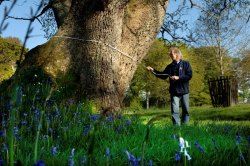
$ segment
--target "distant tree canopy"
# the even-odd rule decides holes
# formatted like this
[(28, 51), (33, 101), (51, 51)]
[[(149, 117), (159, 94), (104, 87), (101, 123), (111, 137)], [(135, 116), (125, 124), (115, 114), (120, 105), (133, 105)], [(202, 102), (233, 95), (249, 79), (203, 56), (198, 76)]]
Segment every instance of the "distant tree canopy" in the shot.
[[(13, 75), (16, 69), (16, 61), (18, 60), (21, 53), (22, 45), (21, 41), (17, 38), (13, 37), (3, 38), (0, 37), (0, 82), (4, 81), (3, 80), (7, 79)], [(27, 52), (27, 48), (25, 51)]]
[[(130, 87), (127, 94), (127, 98), (140, 98), (145, 101), (145, 98), (141, 97), (143, 91), (146, 92), (150, 92), (150, 104), (157, 106), (163, 106), (169, 103), (170, 98), (168, 93), (169, 81), (167, 80), (162, 80), (157, 78), (152, 74), (145, 70), (145, 66), (149, 65), (160, 71), (164, 70), (167, 65), (172, 62), (168, 54), (170, 46), (165, 44), (164, 41), (157, 39), (152, 46), (147, 55), (139, 66), (135, 74)], [(193, 77), (190, 82), (190, 97), (191, 105), (197, 105), (210, 104), (210, 100), (209, 91), (207, 83), (208, 79), (216, 77), (220, 75), (220, 69), (216, 60), (216, 56), (213, 52), (211, 47), (191, 47), (183, 43), (172, 43), (181, 49), (183, 55), (183, 59), (188, 61), (191, 63), (193, 71)], [(224, 62), (227, 69), (225, 75), (232, 75), (232, 58), (227, 55)]]
[(242, 91), (240, 95), (243, 99), (248, 98), (250, 98), (250, 50), (246, 50), (242, 52), (241, 57), (239, 63), (239, 68), (237, 69), (237, 73), (236, 73), (238, 77), (239, 85), (240, 90)]

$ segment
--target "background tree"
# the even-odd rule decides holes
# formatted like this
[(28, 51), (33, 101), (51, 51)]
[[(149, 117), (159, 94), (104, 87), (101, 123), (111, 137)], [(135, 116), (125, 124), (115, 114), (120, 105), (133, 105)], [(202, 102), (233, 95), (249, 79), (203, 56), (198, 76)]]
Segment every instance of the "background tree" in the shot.
[[(22, 45), (21, 41), (17, 38), (11, 37), (5, 38), (1, 38), (0, 36), (0, 83), (4, 80), (10, 78), (14, 73), (16, 69), (16, 61), (18, 60), (22, 49)], [(25, 52), (27, 52), (27, 49), (25, 49)]]
[(194, 43), (197, 40), (195, 34), (192, 30), (192, 28), (190, 25), (190, 20), (187, 20), (187, 17), (184, 16), (188, 16), (193, 12), (198, 10), (193, 8), (191, 10), (190, 7), (187, 1), (172, 1), (170, 2), (178, 4), (178, 6), (176, 10), (171, 11), (171, 13), (168, 9), (165, 17), (164, 22), (160, 30), (160, 34), (159, 37), (169, 44), (173, 43), (171, 42), (177, 42), (179, 41), (190, 44)]
[(241, 53), (241, 57), (239, 62), (239, 67), (236, 72), (237, 72), (238, 79), (239, 83), (239, 88), (242, 92), (240, 94), (240, 98), (241, 96), (243, 100), (248, 100), (250, 97), (250, 73), (249, 69), (250, 65), (250, 50), (245, 50)]
[(230, 54), (231, 56), (233, 51), (238, 48), (238, 41), (244, 39), (239, 39), (245, 35), (243, 35), (247, 28), (249, 24), (248, 22), (249, 16), (248, 12), (250, 3), (247, 1), (234, 1), (224, 0), (218, 1), (216, 0), (208, 1), (204, 0), (203, 3), (203, 9), (199, 18), (197, 24), (196, 32), (199, 38), (200, 45), (208, 46), (212, 46), (211, 50), (216, 57), (216, 60), (220, 68), (220, 75), (224, 75), (227, 68), (227, 63), (224, 62), (225, 58)]
[(159, 106), (161, 102), (164, 105), (168, 99), (168, 81), (159, 79), (157, 78), (146, 70), (146, 66), (151, 65), (149, 66), (154, 66), (155, 68), (159, 70), (163, 70), (170, 61), (169, 57), (168, 56), (168, 48), (162, 40), (155, 40), (149, 51), (147, 55), (142, 62), (138, 67), (136, 71), (130, 86), (130, 91), (133, 95), (132, 96), (136, 98), (140, 96), (144, 96), (144, 104), (147, 100), (146, 106), (149, 107), (149, 104)]

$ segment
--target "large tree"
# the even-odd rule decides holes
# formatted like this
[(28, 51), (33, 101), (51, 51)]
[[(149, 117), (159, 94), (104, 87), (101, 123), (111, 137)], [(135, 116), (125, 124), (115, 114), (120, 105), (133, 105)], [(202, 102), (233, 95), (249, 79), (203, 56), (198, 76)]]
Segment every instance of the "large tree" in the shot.
[(75, 79), (71, 79), (71, 83), (75, 84), (75, 91), (72, 95), (77, 95), (77, 99), (85, 97), (94, 101), (104, 112), (117, 110), (121, 107), (124, 93), (128, 86), (138, 65), (146, 54), (150, 46), (154, 40), (162, 24), (168, 2), (168, 0), (54, 0), (49, 2), (42, 11), (49, 9), (53, 10), (58, 27), (57, 33), (46, 43), (36, 47), (28, 52), (25, 56), (25, 60), (21, 62), (13, 78), (34, 67), (38, 67), (55, 80), (59, 78), (66, 78), (69, 74)]

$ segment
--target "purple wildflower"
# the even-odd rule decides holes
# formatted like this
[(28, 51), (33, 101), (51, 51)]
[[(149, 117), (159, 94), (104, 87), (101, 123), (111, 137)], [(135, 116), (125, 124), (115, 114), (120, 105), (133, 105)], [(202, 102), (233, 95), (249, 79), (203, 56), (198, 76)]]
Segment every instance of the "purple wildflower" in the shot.
[(4, 165), (4, 161), (0, 155), (0, 166)]
[(5, 104), (5, 109), (7, 110), (11, 110), (13, 106), (10, 101), (7, 101)]
[(57, 108), (59, 107), (56, 107), (52, 114), (53, 117), (56, 118), (60, 116), (60, 111), (61, 113), (60, 109)]
[(53, 134), (53, 130), (50, 126), (50, 128), (48, 128), (48, 132), (51, 134)]
[(71, 151), (71, 155), (73, 158), (75, 150), (75, 149), (74, 147)]
[(178, 152), (176, 153), (174, 159), (175, 157), (175, 161), (180, 161), (181, 160), (181, 156), (180, 152)]
[(5, 137), (5, 132), (4, 131), (0, 131), (0, 137)]
[(117, 118), (120, 119), (122, 119), (122, 115), (120, 114), (118, 114)]
[(239, 157), (241, 161), (242, 161), (247, 165), (246, 161), (242, 153), (240, 153)]
[(194, 146), (195, 144), (195, 146), (201, 153), (205, 153), (205, 151), (203, 147), (197, 142), (199, 141), (195, 141)]
[(128, 157), (129, 163), (133, 166), (139, 166), (140, 158), (137, 158), (126, 150), (127, 151), (125, 151)]
[(51, 148), (51, 152), (52, 156), (54, 156), (58, 153), (57, 149), (58, 148), (54, 146)]
[(110, 149), (108, 148), (106, 148), (106, 150), (105, 154), (108, 159), (110, 156)]
[(8, 122), (4, 120), (2, 120), (2, 124), (1, 124), (3, 128), (6, 127)]
[(84, 128), (83, 134), (84, 136), (88, 135), (88, 134), (91, 129), (91, 125), (86, 125)]
[(19, 131), (18, 127), (14, 127), (13, 132), (15, 137), (18, 138)]
[(25, 120), (21, 121), (21, 125), (24, 126), (28, 125), (27, 124), (27, 122), (28, 121)]
[(67, 100), (67, 104), (69, 105), (73, 105), (75, 102), (75, 100), (71, 98)]
[(115, 128), (115, 132), (117, 133), (121, 133), (123, 128), (122, 124), (121, 126), (120, 124), (119, 126)]
[(50, 99), (46, 101), (46, 106), (51, 107), (53, 104), (53, 100)]
[(96, 114), (94, 115), (90, 115), (90, 119), (93, 121), (95, 121), (99, 119), (100, 115)]
[(69, 161), (68, 165), (70, 166), (74, 166), (74, 162), (73, 157), (69, 157)]
[(125, 121), (126, 126), (130, 126), (132, 124), (131, 119), (130, 121), (129, 119)]
[(38, 119), (40, 116), (40, 110), (37, 108), (33, 107), (32, 109), (33, 109), (35, 119)]
[(45, 166), (45, 162), (41, 160), (37, 161), (37, 163), (35, 163), (35, 166)]
[(113, 122), (114, 120), (113, 116), (111, 115), (110, 115), (106, 118), (107, 122)]
[(23, 94), (22, 87), (18, 87), (17, 93), (16, 104), (19, 105), (22, 103), (22, 98)]
[(153, 161), (151, 159), (149, 162), (149, 166), (153, 166)]
[(74, 156), (74, 152), (75, 150), (74, 147), (71, 151), (71, 155), (69, 157), (69, 161), (68, 165), (70, 166), (74, 166), (74, 158), (73, 160)]
[(84, 155), (81, 159), (81, 161), (80, 161), (82, 165), (85, 165), (87, 162), (87, 157)]
[(241, 142), (241, 137), (239, 133), (237, 131), (236, 136), (236, 144), (240, 144)]

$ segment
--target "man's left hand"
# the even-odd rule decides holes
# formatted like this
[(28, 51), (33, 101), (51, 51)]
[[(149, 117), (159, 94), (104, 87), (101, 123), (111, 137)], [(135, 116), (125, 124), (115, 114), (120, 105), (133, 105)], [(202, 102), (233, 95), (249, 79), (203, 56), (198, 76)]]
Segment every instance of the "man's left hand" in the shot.
[(173, 80), (179, 80), (179, 76), (171, 76), (170, 78)]

